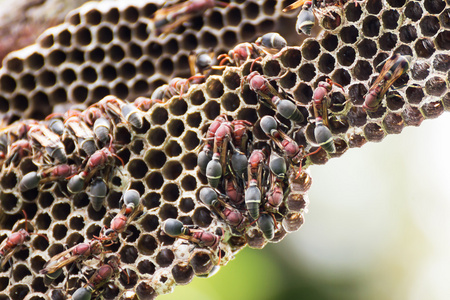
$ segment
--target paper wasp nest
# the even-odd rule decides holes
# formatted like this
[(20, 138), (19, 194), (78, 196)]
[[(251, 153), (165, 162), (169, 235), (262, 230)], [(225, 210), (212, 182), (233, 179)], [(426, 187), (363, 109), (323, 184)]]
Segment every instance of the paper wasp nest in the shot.
[[(111, 219), (107, 212), (118, 213), (121, 208), (120, 199), (127, 189), (138, 190), (145, 211), (142, 217), (129, 224), (130, 235), (121, 234), (119, 242), (105, 248), (121, 254), (121, 267), (128, 271), (114, 277), (115, 289), (106, 288), (104, 298), (125, 298), (152, 299), (159, 294), (168, 293), (177, 284), (188, 284), (195, 275), (205, 276), (215, 271), (217, 262), (224, 266), (245, 244), (260, 249), (268, 242), (258, 223), (247, 222), (244, 231), (237, 231), (198, 199), (201, 188), (210, 185), (196, 163), (208, 127), (219, 115), (225, 114), (229, 121), (245, 120), (253, 124), (248, 131), (251, 146), (245, 154), (249, 157), (251, 148), (260, 149), (266, 145), (281, 156), (284, 151), (269, 140), (260, 124), (263, 116), (276, 116), (279, 121), (278, 127), (307, 152), (317, 149), (312, 95), (319, 83), (330, 79), (344, 88), (334, 86), (330, 94), (329, 124), (336, 150), (332, 155), (323, 150), (302, 159), (304, 169), (311, 164), (324, 164), (332, 157), (338, 157), (351, 147), (360, 147), (368, 141), (380, 142), (387, 134), (400, 133), (405, 126), (419, 126), (424, 119), (437, 117), (450, 106), (448, 86), (450, 75), (450, 3), (438, 0), (411, 1), (401, 0), (367, 0), (357, 5), (352, 1), (341, 5), (329, 5), (329, 14), (319, 15), (318, 23), (327, 29), (319, 38), (306, 38), (299, 47), (286, 47), (274, 56), (268, 55), (252, 66), (253, 60), (224, 69), (222, 74), (209, 76), (204, 84), (194, 85), (181, 97), (177, 95), (163, 103), (156, 103), (147, 111), (136, 105), (143, 126), (134, 126), (123, 108), (126, 104), (117, 98), (116, 113), (111, 107), (106, 114), (115, 125), (110, 129), (117, 157), (95, 175), (108, 177), (108, 192), (102, 208), (96, 212), (89, 200), (92, 182), (86, 183), (85, 190), (72, 195), (67, 190), (68, 179), (62, 178), (26, 190), (18, 188), (26, 174), (48, 170), (50, 164), (40, 163), (45, 155), (45, 145), (24, 154), (15, 167), (3, 165), (0, 177), (0, 204), (2, 212), (2, 237), (6, 239), (19, 224), (24, 228), (22, 209), (28, 215), (28, 230), (42, 235), (31, 235), (31, 241), (13, 256), (12, 266), (6, 265), (0, 276), (0, 299), (62, 299), (82, 285), (76, 267), (68, 275), (66, 268), (51, 287), (43, 285), (44, 275), (39, 273), (46, 261), (68, 247), (91, 240), (100, 235), (103, 226), (110, 227)], [(288, 4), (275, 1), (236, 1), (224, 8), (215, 7), (200, 17), (194, 17), (190, 23), (160, 37), (155, 34), (151, 18), (160, 3), (141, 1), (107, 1), (87, 4), (68, 16), (65, 23), (45, 32), (34, 45), (8, 55), (0, 72), (0, 111), (15, 120), (19, 117), (42, 119), (51, 112), (51, 106), (64, 103), (91, 105), (109, 94), (132, 101), (139, 96), (148, 96), (156, 88), (176, 76), (188, 76), (188, 56), (191, 50), (213, 48), (218, 52), (226, 52), (240, 42), (249, 41), (266, 32), (275, 30), (284, 16), (280, 10)], [(301, 226), (311, 178), (288, 165), (286, 176), (290, 190), (274, 215), (277, 224), (271, 242), (276, 242)], [(381, 69), (376, 67), (394, 53), (410, 57), (409, 70), (396, 81), (376, 111), (367, 113), (362, 107), (365, 96)], [(263, 104), (258, 94), (250, 88), (247, 75), (256, 70), (268, 79), (274, 88), (294, 100), (303, 118), (301, 122), (291, 121)], [(203, 246), (164, 234), (163, 226), (169, 219), (176, 219), (219, 237), (218, 247)], [(77, 166), (78, 175), (90, 160), (77, 139), (70, 135), (60, 138), (69, 163)], [(221, 181), (217, 190), (224, 193), (226, 183)], [(245, 206), (238, 208), (248, 218)]]

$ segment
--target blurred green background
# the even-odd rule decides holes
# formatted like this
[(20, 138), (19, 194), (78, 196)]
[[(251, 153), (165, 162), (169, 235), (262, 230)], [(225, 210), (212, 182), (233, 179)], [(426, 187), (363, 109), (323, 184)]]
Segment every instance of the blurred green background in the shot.
[(331, 160), (324, 166), (310, 167), (313, 183), (309, 193), (310, 204), (305, 223), (297, 232), (290, 234), (280, 243), (267, 245), (263, 250), (246, 249), (237, 254), (235, 259), (210, 279), (195, 278), (189, 285), (176, 287), (174, 293), (158, 297), (162, 300), (226, 299), (266, 300), (275, 299), (330, 300), (375, 299), (450, 300), (450, 183), (449, 179), (450, 157), (450, 114), (445, 113), (436, 120), (427, 120), (418, 128), (407, 126), (400, 135), (388, 136), (380, 143), (368, 143), (360, 149), (351, 149), (340, 158)]

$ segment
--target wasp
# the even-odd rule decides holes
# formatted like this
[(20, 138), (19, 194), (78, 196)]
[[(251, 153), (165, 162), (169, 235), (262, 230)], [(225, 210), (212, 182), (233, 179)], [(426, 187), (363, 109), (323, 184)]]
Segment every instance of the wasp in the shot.
[(112, 277), (113, 277), (119, 272), (120, 268), (120, 259), (118, 255), (115, 255), (110, 257), (107, 263), (99, 267), (90, 278), (84, 287), (77, 289), (72, 296), (72, 300), (84, 300), (91, 299), (92, 293), (93, 293), (101, 288), (110, 281)]
[(162, 228), (165, 233), (170, 236), (187, 240), (195, 243), (202, 247), (210, 247), (214, 249), (218, 246), (220, 241), (221, 237), (210, 232), (205, 231), (200, 229), (194, 229), (189, 226), (185, 225), (180, 221), (176, 219), (168, 218), (164, 223)]
[(219, 197), (215, 190), (209, 187), (205, 187), (200, 190), (199, 199), (205, 204), (214, 209), (215, 212), (230, 225), (235, 228), (239, 231), (245, 228), (245, 220), (243, 215), (238, 210), (234, 208), (222, 199), (227, 196), (221, 195)]
[(97, 255), (101, 254), (103, 250), (100, 240), (93, 240), (88, 243), (81, 243), (74, 246), (54, 256), (45, 264), (43, 269), (40, 270), (40, 274), (45, 274), (46, 276), (44, 282), (48, 285), (59, 276), (62, 272), (62, 268), (72, 263), (78, 263), (86, 259), (91, 256), (95, 257)]
[(118, 242), (119, 234), (125, 232), (128, 226), (137, 216), (143, 210), (142, 205), (127, 205), (130, 203), (125, 203), (122, 208), (120, 212), (112, 219), (110, 224), (110, 228), (105, 230), (98, 239), (104, 241), (109, 240), (110, 242), (108, 246), (112, 244)]
[(184, 23), (193, 17), (197, 16), (202, 14), (208, 9), (214, 8), (215, 6), (226, 7), (230, 4), (229, 3), (213, 0), (189, 0), (171, 6), (166, 8), (162, 8), (156, 11), (152, 19), (155, 27), (159, 33), (168, 33)]
[(334, 153), (336, 150), (331, 131), (328, 127), (328, 108), (330, 100), (329, 101), (328, 94), (331, 92), (333, 84), (338, 86), (342, 89), (344, 88), (336, 83), (334, 83), (329, 79), (326, 81), (322, 81), (318, 83), (318, 87), (316, 88), (313, 94), (313, 106), (315, 118), (315, 127), (314, 134), (317, 142), (326, 152), (330, 153)]
[[(296, 30), (298, 34), (302, 33), (307, 35), (311, 35), (311, 30), (315, 23), (315, 14), (328, 16), (330, 18), (334, 20), (336, 18), (327, 11), (323, 12), (322, 9), (332, 6), (340, 6), (350, 1), (342, 0), (298, 0), (283, 9), (283, 12), (287, 12), (293, 10), (297, 8), (302, 7), (302, 8), (297, 18), (296, 26)], [(356, 4), (362, 1), (350, 0)]]
[(67, 157), (64, 146), (60, 140), (59, 136), (50, 130), (44, 125), (40, 124), (32, 125), (28, 132), (28, 136), (31, 140), (35, 141), (40, 145), (46, 150), (48, 156), (52, 159), (56, 160), (57, 162), (65, 164), (67, 161)]
[(404, 56), (398, 53), (396, 53), (384, 63), (383, 67), (380, 73), (377, 78), (372, 85), (369, 90), (365, 97), (365, 100), (363, 104), (363, 108), (367, 111), (372, 112), (376, 111), (380, 105), (383, 98), (386, 93), (399, 77), (405, 73), (409, 68), (411, 57), (409, 56)]
[[(27, 227), (28, 221), (26, 212), (23, 209), (22, 211), (25, 217), (25, 229), (23, 228), (19, 229), (18, 231), (13, 233), (3, 241), (0, 245), (0, 270), (3, 269), (4, 265), (10, 260), (13, 255), (23, 247), (26, 242), (30, 241), (31, 237), (29, 232), (27, 231)], [(48, 240), (45, 236), (35, 233), (36, 234), (41, 236)]]

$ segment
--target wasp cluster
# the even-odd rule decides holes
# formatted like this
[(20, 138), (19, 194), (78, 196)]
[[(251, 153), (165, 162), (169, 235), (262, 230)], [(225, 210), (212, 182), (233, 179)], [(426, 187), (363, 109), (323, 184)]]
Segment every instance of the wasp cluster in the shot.
[[(450, 49), (450, 2), (435, 0), (413, 1), (398, 0), (369, 1), (316, 1), (317, 7), (301, 8), (313, 12), (325, 30), (319, 38), (308, 38), (298, 47), (285, 47), (272, 52), (257, 51), (259, 44), (244, 46), (249, 57), (240, 58), (240, 48), (235, 45), (275, 26), (282, 7), (274, 1), (235, 3), (229, 6), (212, 8), (202, 17), (193, 16), (192, 27), (178, 24), (171, 33), (162, 31), (160, 39), (153, 33), (156, 29), (153, 17), (158, 7), (153, 3), (136, 2), (88, 4), (69, 16), (64, 24), (46, 32), (35, 45), (8, 56), (0, 73), (0, 111), (7, 113), (7, 123), (19, 116), (42, 118), (51, 112), (46, 105), (69, 102), (89, 105), (103, 98), (99, 103), (78, 111), (76, 122), (70, 121), (72, 115), (53, 115), (45, 121), (23, 120), (3, 129), (0, 144), (4, 160), (0, 176), (3, 240), (1, 256), (6, 257), (5, 245), (19, 225), (28, 229), (31, 240), (12, 256), (11, 265), (5, 262), (0, 278), (0, 299), (61, 299), (81, 287), (78, 272), (92, 274), (97, 262), (91, 261), (63, 271), (49, 287), (44, 286), (46, 262), (69, 246), (100, 241), (105, 249), (120, 253), (120, 267), (126, 271), (110, 278), (116, 287), (102, 287), (104, 297), (150, 299), (170, 291), (175, 284), (188, 284), (194, 276), (207, 276), (226, 263), (245, 245), (261, 249), (268, 241), (276, 242), (301, 226), (311, 180), (305, 169), (312, 164), (323, 164), (352, 147), (360, 147), (368, 141), (380, 142), (387, 134), (400, 133), (405, 126), (419, 126), (424, 119), (437, 117), (449, 107)], [(200, 82), (189, 81), (164, 87), (163, 99), (140, 98), (131, 105), (120, 100), (148, 93), (187, 68), (189, 50), (212, 47), (233, 50), (222, 64), (231, 64), (215, 75), (203, 76)], [(122, 229), (116, 216), (132, 217), (123, 198), (128, 190), (139, 193), (139, 202), (131, 202), (140, 210)], [(381, 95), (374, 82), (381, 87), (391, 86), (375, 104), (366, 102), (369, 94)], [(274, 194), (277, 188), (281, 189), (281, 201), (272, 202)], [(248, 164), (233, 164), (233, 158), (243, 158)], [(21, 224), (23, 210), (31, 222)], [(105, 260), (106, 264), (116, 271), (116, 264)], [(262, 159), (253, 158), (253, 152), (261, 154)], [(106, 212), (118, 212), (113, 219)], [(119, 96), (102, 98), (109, 93)]]

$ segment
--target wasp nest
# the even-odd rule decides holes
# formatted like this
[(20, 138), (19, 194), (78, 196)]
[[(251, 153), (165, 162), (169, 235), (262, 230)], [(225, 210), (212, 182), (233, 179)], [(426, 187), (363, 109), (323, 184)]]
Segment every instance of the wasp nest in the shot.
[[(438, 117), (450, 104), (448, 89), (450, 63), (450, 4), (439, 0), (411, 1), (368, 1), (360, 3), (326, 1), (316, 7), (301, 7), (300, 31), (311, 24), (306, 21), (315, 14), (325, 31), (318, 38), (307, 38), (298, 48), (275, 45), (269, 37), (282, 38), (271, 33), (253, 44), (234, 45), (275, 27), (283, 6), (274, 1), (234, 3), (209, 9), (202, 17), (192, 14), (189, 25), (175, 23), (179, 17), (157, 19), (158, 4), (140, 2), (88, 4), (70, 15), (65, 23), (46, 32), (37, 44), (9, 55), (0, 74), (0, 109), (5, 113), (4, 126), (21, 117), (42, 118), (51, 112), (49, 105), (70, 102), (92, 106), (52, 115), (44, 121), (21, 120), (3, 129), (0, 138), (0, 153), (3, 163), (0, 175), (3, 243), (1, 248), (0, 299), (63, 299), (72, 294), (75, 300), (91, 297), (152, 299), (171, 290), (177, 284), (187, 284), (196, 276), (209, 276), (230, 260), (236, 252), (246, 246), (261, 248), (269, 241), (276, 242), (302, 225), (311, 179), (305, 169), (312, 164), (325, 164), (329, 158), (341, 156), (349, 147), (360, 147), (368, 141), (380, 142), (387, 134), (400, 133), (405, 126), (419, 126), (424, 119)], [(190, 50), (210, 48), (221, 51), (232, 48), (230, 55), (221, 57), (220, 64), (229, 66), (190, 80), (176, 78), (168, 85), (160, 86), (175, 75), (186, 75)], [(157, 89), (152, 99), (141, 97), (132, 103), (122, 102)], [(75, 256), (77, 262), (69, 267), (69, 259)], [(60, 255), (66, 247), (75, 247)], [(106, 254), (107, 249), (119, 254)]]

